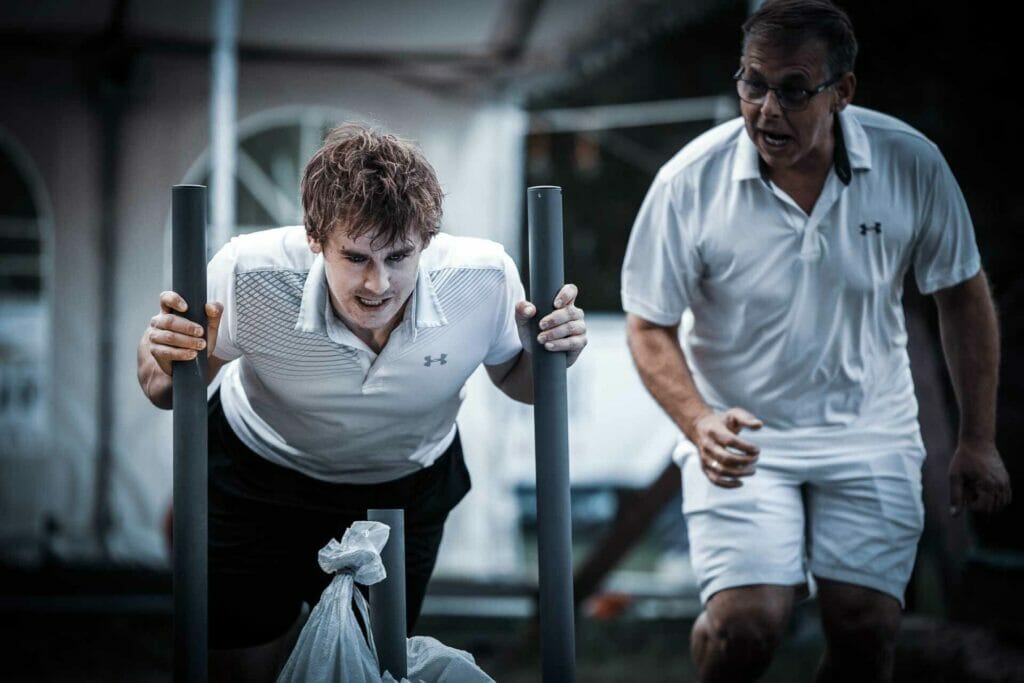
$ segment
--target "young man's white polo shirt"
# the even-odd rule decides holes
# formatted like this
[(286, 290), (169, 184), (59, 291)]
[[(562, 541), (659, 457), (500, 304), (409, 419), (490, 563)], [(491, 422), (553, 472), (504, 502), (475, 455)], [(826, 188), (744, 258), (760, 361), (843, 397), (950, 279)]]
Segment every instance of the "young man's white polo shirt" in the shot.
[(635, 221), (622, 273), (623, 309), (658, 325), (677, 325), (688, 307), (692, 312), (692, 326), (685, 323), (683, 345), (699, 391), (715, 410), (740, 405), (765, 421), (765, 428), (752, 437), (764, 448), (785, 448), (787, 452), (853, 451), (862, 447), (921, 450), (901, 299), (905, 272), (913, 266), (920, 291), (928, 294), (976, 275), (980, 266), (971, 220), (959, 187), (937, 147), (918, 132), (893, 117), (852, 106), (840, 113), (835, 165), (810, 216), (769, 180), (741, 118), (722, 124), (691, 142), (660, 170)]
[(453, 441), (466, 380), (481, 363), (497, 366), (522, 350), (514, 320), (514, 305), (525, 298), (514, 264), (499, 244), (486, 240), (438, 234), (421, 254), (417, 284), (401, 321), (378, 356), (355, 336), (332, 312), (322, 256), (311, 253), (302, 226), (263, 231), (235, 238), (215, 255), (208, 267), (208, 300), (223, 302), (225, 309), (215, 349), (217, 358), (239, 361), (226, 366), (220, 391), (226, 418), (243, 443), (267, 460), (325, 481), (362, 484), (393, 480), (432, 464)]

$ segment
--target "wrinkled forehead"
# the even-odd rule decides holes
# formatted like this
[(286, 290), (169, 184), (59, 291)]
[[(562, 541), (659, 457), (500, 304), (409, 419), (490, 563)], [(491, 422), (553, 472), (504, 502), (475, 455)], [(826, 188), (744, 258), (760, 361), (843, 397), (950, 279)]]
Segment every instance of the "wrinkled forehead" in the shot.
[(762, 75), (788, 79), (803, 76), (811, 80), (822, 79), (828, 71), (826, 47), (821, 40), (813, 37), (799, 42), (777, 42), (755, 37), (746, 44), (741, 59), (741, 65)]

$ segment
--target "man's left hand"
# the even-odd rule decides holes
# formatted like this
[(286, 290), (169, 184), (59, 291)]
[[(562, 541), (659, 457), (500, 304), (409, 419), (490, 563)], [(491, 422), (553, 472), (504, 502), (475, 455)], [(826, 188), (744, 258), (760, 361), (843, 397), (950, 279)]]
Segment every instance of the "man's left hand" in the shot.
[(960, 442), (951, 462), (949, 471), (951, 512), (954, 516), (959, 514), (965, 506), (972, 511), (987, 514), (991, 514), (1000, 510), (1011, 501), (1012, 495), (1009, 475), (993, 443), (969, 444)]
[[(567, 366), (574, 363), (587, 343), (586, 328), (583, 310), (574, 304), (579, 290), (574, 284), (565, 284), (556, 296), (553, 303), (554, 311), (540, 320), (539, 326), (541, 331), (537, 338), (546, 350), (553, 352), (567, 352)], [(537, 308), (530, 302), (524, 301), (517, 304), (515, 310), (516, 322), (523, 347), (528, 353), (532, 351), (530, 322), (537, 312)]]

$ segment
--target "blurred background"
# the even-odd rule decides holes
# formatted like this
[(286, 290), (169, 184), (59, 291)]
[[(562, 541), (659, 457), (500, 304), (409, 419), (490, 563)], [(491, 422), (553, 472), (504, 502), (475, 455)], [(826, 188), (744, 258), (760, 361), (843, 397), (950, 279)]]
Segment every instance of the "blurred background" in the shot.
[[(0, 644), (6, 680), (170, 680), (172, 656), (168, 518), (171, 501), (171, 416), (150, 406), (135, 379), (135, 346), (170, 279), (169, 188), (183, 182), (210, 185), (210, 249), (239, 233), (302, 222), (297, 182), (304, 164), (331, 125), (364, 120), (419, 142), (447, 190), (443, 230), (499, 240), (526, 273), (524, 190), (535, 183), (563, 186), (568, 280), (579, 283), (592, 343), (569, 376), (579, 675), (587, 681), (693, 680), (687, 633), (699, 609), (680, 509), (679, 474), (670, 457), (679, 433), (646, 394), (627, 355), (618, 275), (632, 220), (658, 167), (695, 135), (739, 114), (733, 83), (748, 2), (731, 0), (378, 0), (370, 4), (341, 0), (1, 1), (0, 10)], [(1002, 320), (1003, 353), (998, 442), (1014, 482), (1020, 483), (1024, 396), (1024, 284), (1020, 265), (1024, 204), (1013, 48), (1019, 30), (989, 3), (846, 1), (861, 45), (855, 103), (897, 115), (940, 145), (967, 197)], [(905, 303), (924, 440), (926, 521), (896, 662), (898, 681), (1024, 681), (1024, 539), (1019, 502), (994, 518), (949, 517), (946, 472), (957, 432), (956, 411), (939, 348), (934, 307), (907, 281)], [(459, 420), (475, 488), (451, 517), (419, 631), (470, 652), (499, 681), (539, 681), (536, 617), (536, 530), (531, 409), (509, 401), (477, 374)], [(821, 636), (814, 603), (802, 604), (767, 681), (808, 680), (821, 650)]]

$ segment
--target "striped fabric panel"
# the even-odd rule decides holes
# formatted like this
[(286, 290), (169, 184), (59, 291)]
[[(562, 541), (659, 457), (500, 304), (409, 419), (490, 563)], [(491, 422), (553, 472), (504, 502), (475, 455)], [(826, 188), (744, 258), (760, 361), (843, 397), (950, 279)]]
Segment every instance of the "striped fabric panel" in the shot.
[[(502, 299), (494, 293), (496, 289), (503, 287), (504, 281), (504, 271), (498, 268), (447, 268), (429, 273), (449, 327), (453, 326), (482, 306), (493, 306)], [(445, 327), (425, 328), (418, 333), (416, 341), (403, 351), (402, 356), (421, 348), (430, 343), (438, 337), (449, 332)]]
[(334, 343), (323, 334), (300, 332), (294, 329), (301, 304), (302, 293), (307, 273), (291, 271), (252, 271), (236, 274), (235, 287), (235, 302), (237, 313), (237, 343), (259, 374), (286, 379), (302, 379), (322, 376), (326, 373), (362, 373), (356, 351)]

